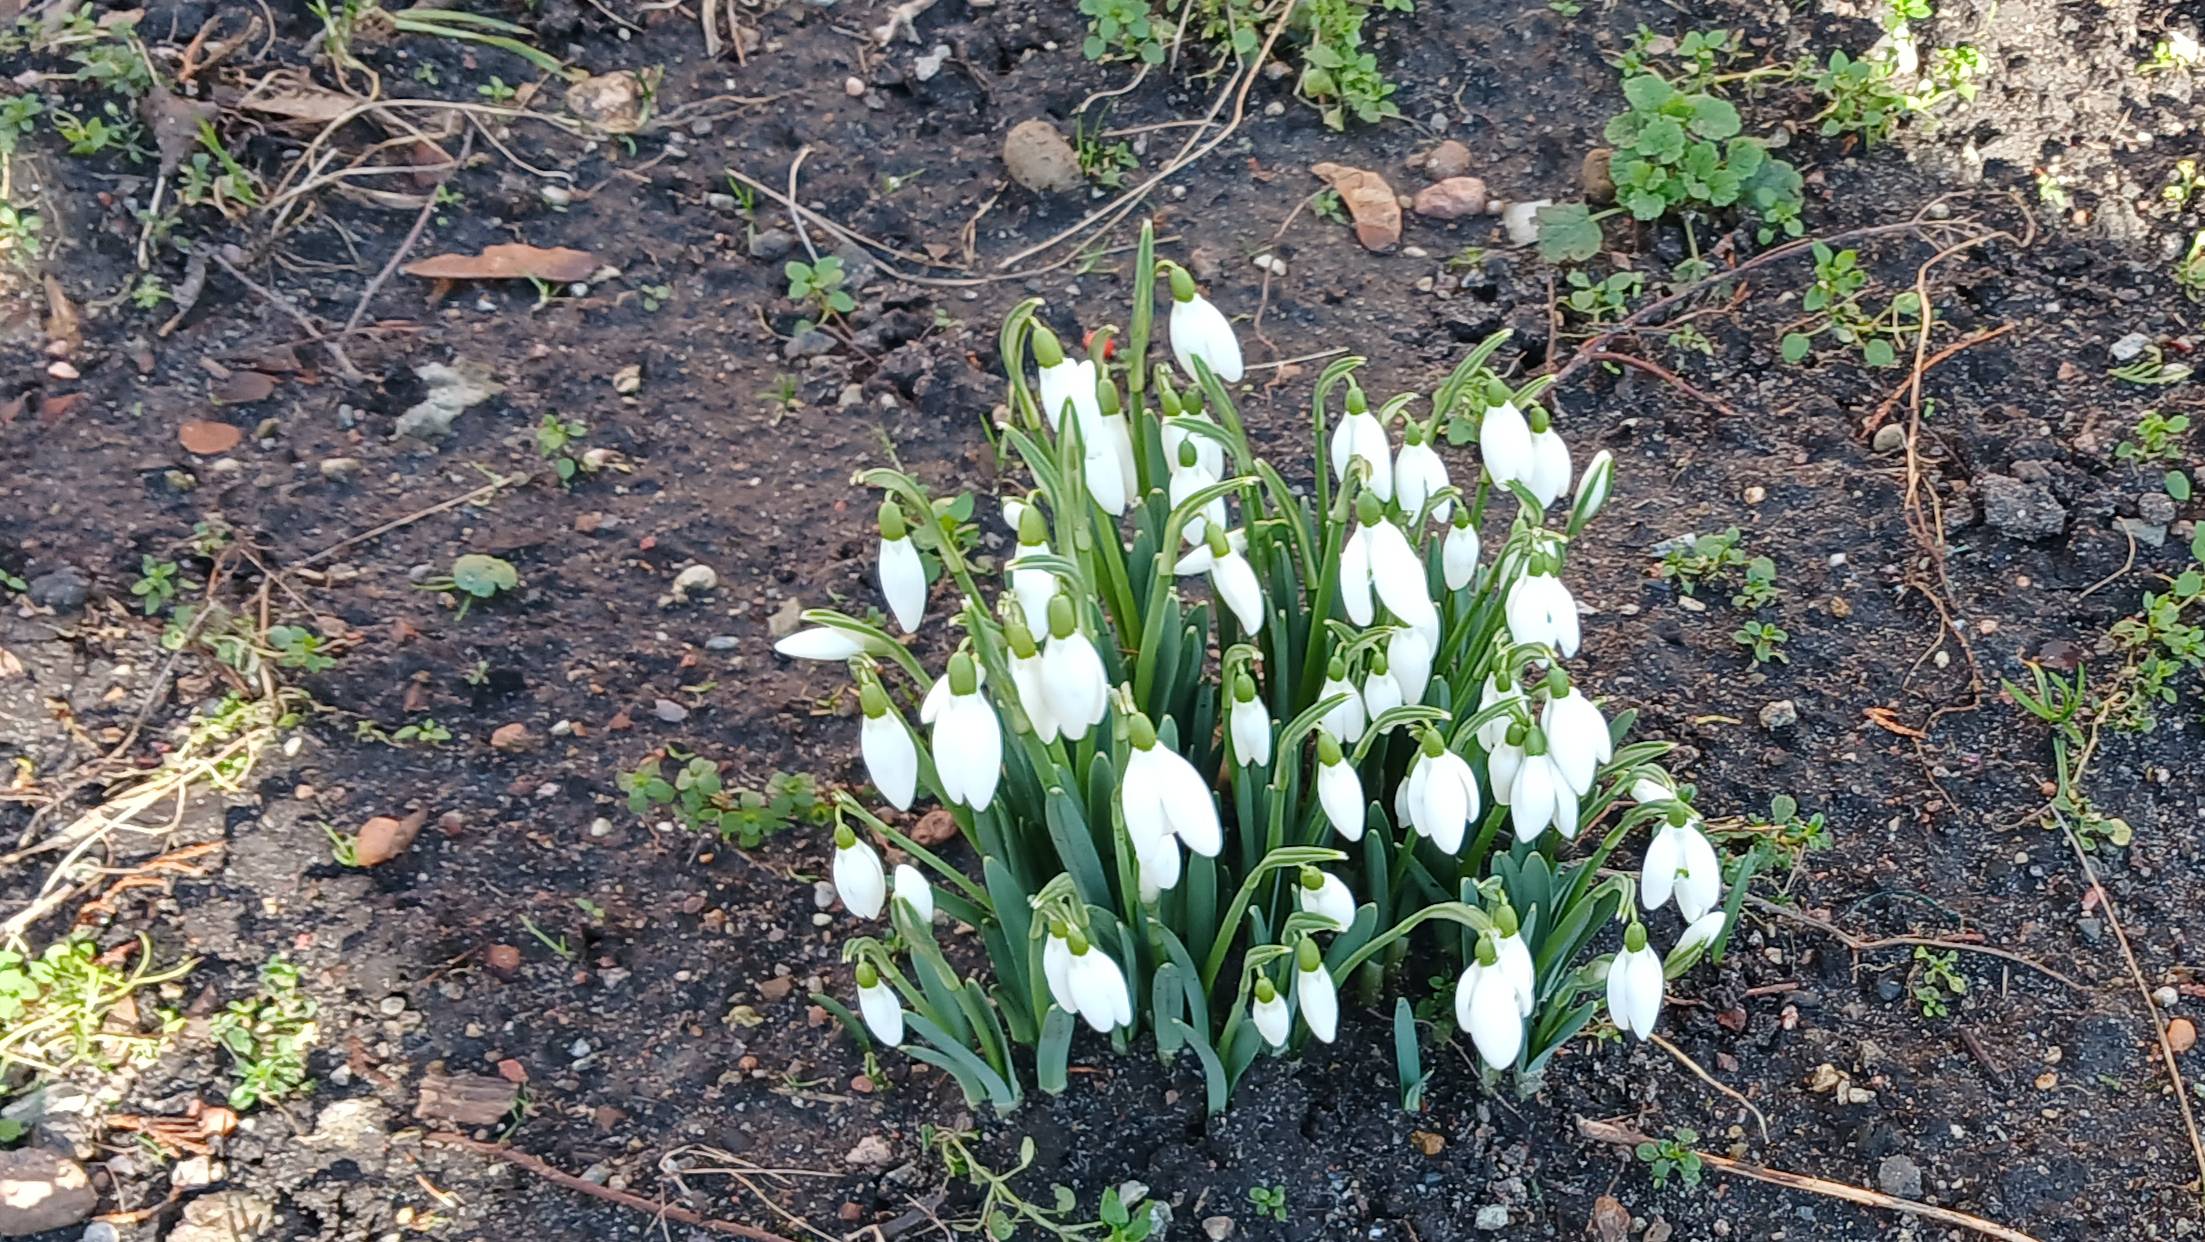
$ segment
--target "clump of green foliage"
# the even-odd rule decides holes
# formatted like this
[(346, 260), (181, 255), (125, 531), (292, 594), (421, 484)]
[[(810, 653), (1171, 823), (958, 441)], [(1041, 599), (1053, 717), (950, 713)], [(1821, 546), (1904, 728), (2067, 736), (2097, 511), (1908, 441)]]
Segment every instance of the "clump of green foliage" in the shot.
[[(810, 775), (774, 771), (759, 789), (727, 784), (717, 762), (670, 749), (665, 757), (652, 755), (631, 771), (618, 774), (616, 783), (634, 815), (647, 816), (664, 811), (689, 830), (714, 834), (745, 849), (756, 848), (770, 836), (797, 826), (821, 827), (832, 821), (832, 805), (820, 798), (816, 780)], [(680, 765), (667, 771), (668, 759)]]
[(52, 1073), (82, 1061), (107, 1066), (128, 1059), (149, 1059), (157, 1053), (163, 1038), (182, 1024), (173, 1012), (159, 1014), (156, 1033), (147, 1036), (125, 1028), (112, 1020), (118, 1008), (140, 990), (182, 977), (196, 964), (189, 959), (163, 971), (152, 970), (152, 943), (141, 937), (136, 965), (128, 974), (102, 961), (97, 945), (89, 936), (70, 936), (34, 953), (19, 943), (0, 947), (0, 1074), (21, 1066)]
[(422, 589), (459, 595), (459, 605), (454, 620), (463, 618), (474, 602), (489, 600), (518, 586), (518, 574), (514, 566), (504, 559), (486, 554), (464, 554), (454, 559), (449, 574), (427, 578), (417, 585)]
[(211, 1020), (210, 1033), (230, 1056), (238, 1081), (226, 1097), (230, 1107), (242, 1113), (264, 1102), (276, 1102), (303, 1093), (312, 1087), (306, 1059), (318, 1037), (318, 1002), (302, 990), (299, 968), (280, 955), (267, 959), (258, 972), (259, 991), (252, 997), (233, 1002)]
[(949, 1176), (969, 1181), (985, 1194), (972, 1220), (956, 1223), (959, 1233), (974, 1233), (996, 1242), (1033, 1238), (1048, 1238), (1066, 1242), (1161, 1242), (1171, 1217), (1168, 1207), (1151, 1199), (1128, 1206), (1115, 1186), (1104, 1189), (1094, 1219), (1080, 1219), (1077, 1195), (1068, 1185), (1052, 1185), (1049, 1205), (1025, 1198), (1012, 1186), (1015, 1179), (1033, 1164), (1037, 1148), (1031, 1136), (1021, 1138), (1018, 1164), (1000, 1171), (985, 1165), (971, 1149), (976, 1136), (970, 1131), (927, 1125), (921, 1128), (921, 1141), (940, 1158)]
[(846, 275), (843, 259), (829, 254), (811, 263), (789, 259), (784, 268), (788, 281), (787, 297), (807, 308), (808, 315), (798, 330), (806, 330), (829, 317), (847, 315), (856, 310), (857, 301), (844, 287)]
[(1646, 1165), (1656, 1186), (1665, 1186), (1670, 1176), (1677, 1176), (1687, 1187), (1696, 1187), (1703, 1178), (1704, 1161), (1695, 1149), (1700, 1136), (1691, 1128), (1677, 1127), (1669, 1137), (1643, 1141), (1636, 1146), (1635, 1155)]
[(1872, 313), (1863, 303), (1870, 278), (1859, 266), (1856, 250), (1834, 250), (1819, 242), (1812, 247), (1815, 261), (1813, 285), (1802, 295), (1801, 307), (1812, 319), (1784, 335), (1779, 346), (1785, 362), (1801, 362), (1813, 349), (1815, 336), (1826, 334), (1843, 345), (1858, 348), (1865, 363), (1873, 368), (1895, 366), (1899, 346), (1909, 344), (1920, 335), (1924, 308), (1917, 293), (1909, 289), (1896, 294), (1881, 312)]
[[(1377, 11), (1412, 12), (1414, 0), (1301, 0), (1293, 9), (1282, 45), (1289, 62), (1298, 58), (1297, 94), (1317, 108), (1327, 126), (1341, 130), (1350, 118), (1369, 124), (1399, 117), (1394, 84), (1384, 77), (1375, 54), (1364, 46), (1368, 18)], [(1259, 49), (1277, 10), (1254, 0), (1185, 0), (1177, 15), (1151, 0), (1082, 0), (1078, 8), (1088, 24), (1081, 51), (1089, 60), (1163, 64), (1175, 44), (1199, 50), (1198, 60), (1215, 65), (1248, 57)]]
[(1695, 536), (1669, 549), (1657, 569), (1661, 577), (1672, 582), (1681, 595), (1694, 596), (1702, 584), (1729, 574), (1746, 566), (1749, 559), (1741, 548), (1742, 534), (1736, 526), (1721, 532)]

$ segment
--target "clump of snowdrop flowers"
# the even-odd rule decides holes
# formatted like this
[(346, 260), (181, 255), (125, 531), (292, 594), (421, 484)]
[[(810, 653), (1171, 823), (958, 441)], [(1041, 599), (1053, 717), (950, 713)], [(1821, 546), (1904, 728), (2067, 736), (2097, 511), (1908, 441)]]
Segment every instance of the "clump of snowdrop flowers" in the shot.
[[(1192, 1050), (1217, 1110), (1256, 1057), (1362, 1035), (1354, 1014), (1384, 989), (1413, 983), (1403, 964), (1414, 940), (1456, 961), (1455, 1015), (1490, 1073), (1533, 1088), (1554, 1053), (1597, 1016), (1640, 1039), (1658, 1026), (1664, 979), (1719, 951), (1737, 906), (1689, 792), (1658, 766), (1665, 744), (1622, 740), (1629, 722), (1571, 669), (1584, 635), (1566, 576), (1572, 551), (1613, 491), (1613, 457), (1574, 460), (1539, 380), (1511, 388), (1492, 365), (1506, 334), (1485, 342), (1429, 393), (1370, 400), (1351, 356), (1326, 367), (1310, 396), (1311, 461), (1283, 472), (1255, 456), (1234, 395), (1247, 370), (1231, 320), (1178, 265), (1157, 261), (1144, 229), (1128, 330), (1063, 317), (1061, 337), (1028, 301), (1001, 334), (1009, 416), (987, 430), (1020, 473), (983, 562), (909, 475), (872, 469), (859, 480), (881, 491), (877, 577), (887, 618), (913, 642), (844, 613), (816, 609), (775, 649), (789, 658), (848, 663), (858, 683), (858, 752), (893, 821), (840, 794), (831, 875), (849, 918), (874, 927), (845, 943), (857, 1009), (820, 997), (855, 1032), (943, 1068), (973, 1101), (1014, 1108), (1029, 1085), (1062, 1091), (1074, 1039), (1152, 1040), (1167, 1058)], [(897, 826), (929, 800), (950, 810), (962, 842), (936, 854)], [(935, 937), (949, 924), (975, 930), (993, 971), (985, 982), (950, 964)]]

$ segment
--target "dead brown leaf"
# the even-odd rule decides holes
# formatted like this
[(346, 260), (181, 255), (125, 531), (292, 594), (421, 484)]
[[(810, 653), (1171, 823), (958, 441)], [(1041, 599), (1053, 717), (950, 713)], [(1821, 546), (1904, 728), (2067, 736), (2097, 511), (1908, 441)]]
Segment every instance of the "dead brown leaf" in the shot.
[(386, 816), (375, 816), (363, 824), (355, 838), (355, 856), (358, 866), (371, 867), (391, 860), (405, 853), (428, 818), (426, 809), (419, 809), (402, 819)]
[(211, 398), (219, 405), (251, 403), (266, 399), (274, 392), (277, 383), (272, 376), (253, 370), (239, 370), (230, 372), (210, 385)]
[(44, 327), (48, 341), (65, 343), (67, 353), (73, 353), (81, 342), (80, 317), (58, 280), (50, 273), (42, 277), (48, 305), (48, 313)]
[(445, 254), (410, 263), (402, 269), (406, 274), (436, 280), (492, 280), (529, 278), (561, 282), (583, 281), (597, 269), (597, 258), (589, 252), (565, 248), (542, 248), (520, 243), (492, 245), (477, 255)]
[(182, 424), (178, 429), (178, 440), (186, 451), (200, 456), (219, 455), (237, 447), (243, 437), (242, 430), (228, 423), (206, 420), (194, 420)]
[(271, 80), (271, 90), (242, 99), (237, 103), (240, 108), (307, 123), (326, 125), (344, 115), (363, 101), (347, 94), (321, 87), (292, 75), (283, 75)]
[(960, 830), (954, 817), (946, 808), (936, 807), (922, 815), (911, 831), (911, 838), (922, 846), (931, 848), (945, 843), (957, 837)]
[(1863, 714), (1869, 721), (1892, 733), (1912, 738), (1920, 739), (1928, 736), (1925, 731), (1905, 724), (1897, 719), (1896, 714), (1892, 709), (1880, 706), (1872, 706), (1863, 709)]
[(198, 145), (202, 125), (212, 123), (219, 115), (219, 107), (212, 102), (195, 101), (175, 94), (156, 81), (140, 103), (140, 111), (154, 137), (160, 157), (159, 169), (163, 174), (172, 172)]
[(1598, 1242), (1626, 1242), (1632, 1225), (1632, 1214), (1613, 1196), (1601, 1195), (1594, 1203), (1587, 1231)]
[(1358, 240), (1369, 250), (1380, 252), (1391, 249), (1401, 239), (1402, 215), (1399, 201), (1393, 189), (1379, 174), (1349, 166), (1327, 162), (1313, 165), (1311, 171), (1331, 185), (1339, 195), (1354, 221)]

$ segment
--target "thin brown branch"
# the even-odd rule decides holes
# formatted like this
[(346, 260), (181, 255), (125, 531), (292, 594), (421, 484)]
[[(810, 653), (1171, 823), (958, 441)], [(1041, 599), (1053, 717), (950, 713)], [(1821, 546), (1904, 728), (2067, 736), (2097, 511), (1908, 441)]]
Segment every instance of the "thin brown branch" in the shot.
[[(1923, 361), (1920, 370), (1925, 372), (1936, 367), (1964, 350), (2006, 334), (2016, 327), (2015, 323), (2009, 322), (1996, 328), (1979, 332), (1947, 346)], [(1918, 385), (1919, 374), (1911, 376), (1890, 394), (1862, 424), (1862, 434), (1870, 434), (1889, 416), (1903, 398)]]
[(612, 1189), (564, 1172), (530, 1154), (449, 1132), (431, 1132), (424, 1136), (425, 1142), (461, 1148), (512, 1164), (552, 1183), (601, 1200), (712, 1232), (759, 1242), (791, 1242), (786, 1237), (752, 1226), (705, 1217), (693, 1211), (673, 1205), (657, 1203), (627, 1192)]
[(2056, 970), (2017, 953), (1987, 945), (1958, 940), (1908, 935), (1866, 939), (1854, 936), (1834, 924), (1758, 897), (1749, 897), (1748, 902), (1766, 912), (1823, 932), (1841, 941), (1855, 955), (1893, 947), (1921, 946), (1944, 950), (1957, 950), (1997, 957), (2025, 966), (2078, 992), (2089, 993), (2091, 988)]
[(1744, 1095), (1716, 1079), (1694, 1059), (1673, 1043), (1659, 1034), (1653, 1034), (1649, 1036), (1651, 1042), (1665, 1050), (1705, 1083), (1733, 1100), (1751, 1112), (1757, 1122), (1764, 1142), (1769, 1138), (1769, 1128), (1764, 1114)]
[(1588, 361), (1598, 361), (1629, 366), (1654, 376), (1726, 417), (1740, 417), (1739, 413), (1735, 408), (1695, 387), (1676, 373), (1650, 361), (1633, 355), (1601, 350), (1586, 355)]

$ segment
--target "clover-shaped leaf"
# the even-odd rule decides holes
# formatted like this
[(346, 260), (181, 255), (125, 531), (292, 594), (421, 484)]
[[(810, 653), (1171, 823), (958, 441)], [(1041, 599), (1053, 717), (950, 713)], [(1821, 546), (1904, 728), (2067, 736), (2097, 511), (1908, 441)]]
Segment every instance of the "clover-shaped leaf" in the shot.
[(451, 576), (454, 587), (477, 598), (488, 599), (502, 591), (511, 590), (518, 584), (517, 571), (510, 563), (500, 558), (483, 554), (467, 554), (454, 559)]

